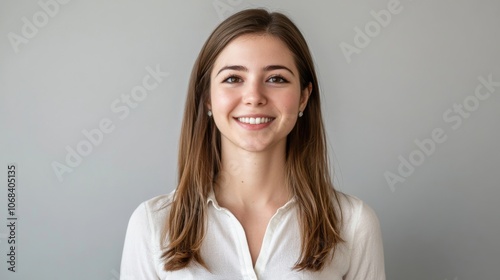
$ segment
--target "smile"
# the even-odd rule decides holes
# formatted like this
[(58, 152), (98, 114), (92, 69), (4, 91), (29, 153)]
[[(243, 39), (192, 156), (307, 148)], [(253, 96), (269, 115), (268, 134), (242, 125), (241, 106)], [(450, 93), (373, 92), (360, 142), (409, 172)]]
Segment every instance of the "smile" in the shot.
[(241, 117), (236, 119), (240, 122), (248, 124), (260, 124), (272, 122), (273, 118), (261, 117), (256, 118), (250, 117)]

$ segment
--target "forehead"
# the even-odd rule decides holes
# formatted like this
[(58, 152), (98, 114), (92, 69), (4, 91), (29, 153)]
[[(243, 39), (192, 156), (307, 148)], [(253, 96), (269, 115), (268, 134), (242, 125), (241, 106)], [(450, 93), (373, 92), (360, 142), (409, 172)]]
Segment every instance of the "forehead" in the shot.
[(253, 67), (261, 67), (267, 65), (277, 65), (282, 64), (297, 72), (293, 54), (285, 43), (277, 37), (266, 34), (245, 34), (234, 39), (221, 51), (214, 64), (214, 71), (215, 69), (229, 65), (242, 65), (250, 69)]

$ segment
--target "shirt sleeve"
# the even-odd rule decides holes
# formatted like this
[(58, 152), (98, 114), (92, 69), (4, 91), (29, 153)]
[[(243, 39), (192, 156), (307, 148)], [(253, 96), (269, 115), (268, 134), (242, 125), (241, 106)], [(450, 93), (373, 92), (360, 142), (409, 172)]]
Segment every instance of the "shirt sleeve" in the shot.
[(343, 279), (348, 280), (359, 280), (363, 279), (376, 280), (386, 280), (385, 273), (383, 246), (380, 227), (378, 219), (374, 211), (367, 205), (362, 203), (358, 212), (356, 222), (354, 229), (351, 247), (351, 258), (348, 272)]
[(153, 279), (159, 279), (155, 269), (154, 254), (152, 243), (152, 231), (150, 225), (149, 217), (145, 203), (142, 203), (136, 208), (131, 217), (128, 224), (123, 250), (120, 271), (120, 280), (131, 280), (142, 279), (146, 280)]

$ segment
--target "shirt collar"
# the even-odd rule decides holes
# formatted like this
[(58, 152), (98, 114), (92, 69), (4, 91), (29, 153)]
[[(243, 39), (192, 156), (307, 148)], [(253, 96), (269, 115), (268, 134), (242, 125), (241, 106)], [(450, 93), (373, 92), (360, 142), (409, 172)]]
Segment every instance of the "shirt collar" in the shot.
[[(211, 189), (208, 195), (207, 200), (207, 205), (211, 203), (218, 211), (223, 210), (223, 209), (218, 203), (215, 196), (213, 189)], [(276, 211), (279, 212), (284, 211), (291, 207), (295, 204), (296, 200), (295, 196), (294, 196), (287, 202)]]
[(215, 197), (215, 193), (214, 193), (213, 189), (211, 189), (208, 195), (207, 200), (207, 205), (211, 202), (216, 209), (218, 210), (222, 210), (223, 209), (219, 206), (217, 201)]

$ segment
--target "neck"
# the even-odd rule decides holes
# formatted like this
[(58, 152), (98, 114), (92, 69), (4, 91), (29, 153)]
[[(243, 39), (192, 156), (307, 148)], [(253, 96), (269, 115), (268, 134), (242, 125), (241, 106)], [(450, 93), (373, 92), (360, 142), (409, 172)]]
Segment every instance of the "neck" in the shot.
[(222, 166), (216, 181), (215, 194), (220, 205), (226, 207), (231, 206), (235, 207), (252, 208), (264, 207), (269, 206), (280, 207), (286, 203), (290, 198), (290, 193), (286, 185), (285, 174), (285, 145), (281, 145), (265, 152), (251, 152), (240, 150), (231, 152), (222, 150)]

